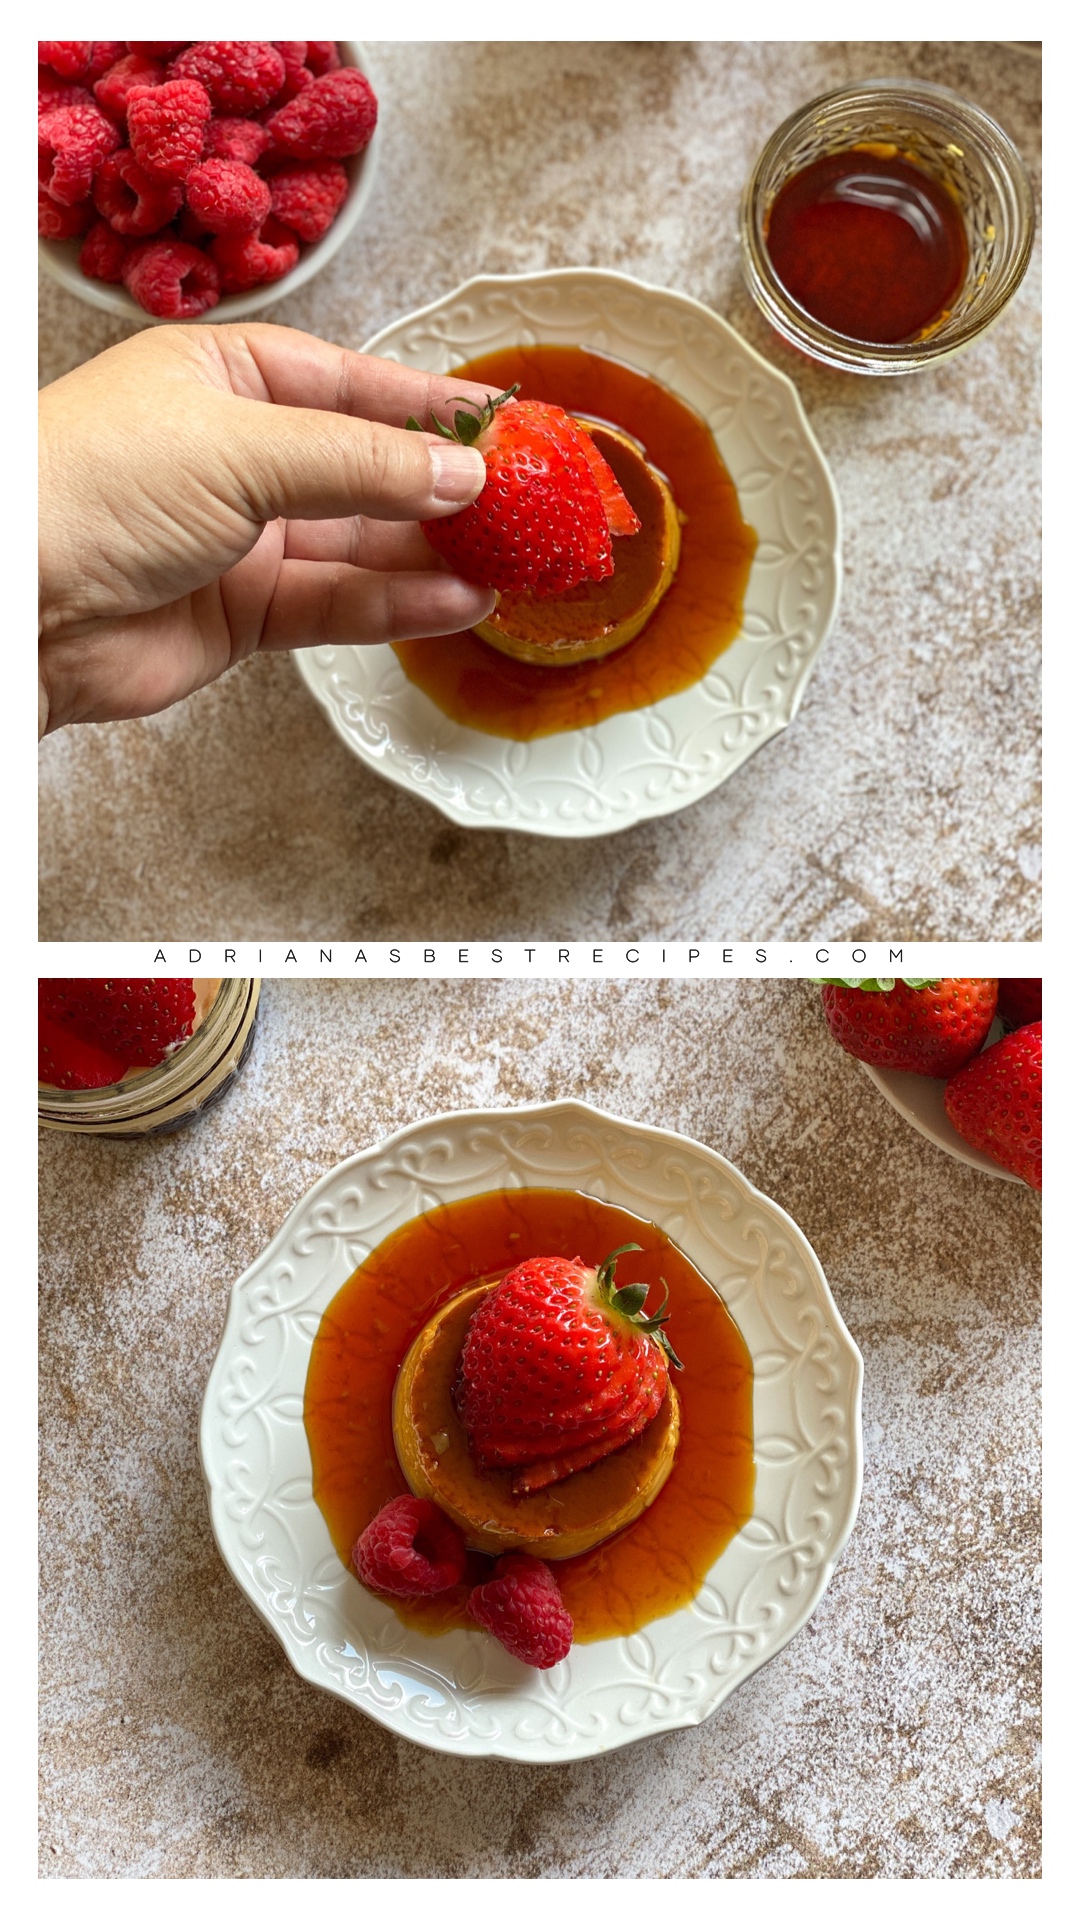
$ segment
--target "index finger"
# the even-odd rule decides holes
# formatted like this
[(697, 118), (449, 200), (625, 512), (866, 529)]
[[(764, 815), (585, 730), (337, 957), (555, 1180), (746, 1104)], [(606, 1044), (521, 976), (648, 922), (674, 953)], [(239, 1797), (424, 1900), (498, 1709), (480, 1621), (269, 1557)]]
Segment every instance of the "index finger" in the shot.
[(434, 375), (376, 356), (362, 355), (296, 330), (265, 324), (234, 324), (213, 329), (213, 343), (222, 357), (233, 391), (241, 396), (271, 401), (275, 404), (338, 412), (401, 428), (410, 414), (426, 427), (433, 409), (448, 424), (453, 414), (452, 401), (459, 396), (482, 403), (498, 388), (446, 375)]

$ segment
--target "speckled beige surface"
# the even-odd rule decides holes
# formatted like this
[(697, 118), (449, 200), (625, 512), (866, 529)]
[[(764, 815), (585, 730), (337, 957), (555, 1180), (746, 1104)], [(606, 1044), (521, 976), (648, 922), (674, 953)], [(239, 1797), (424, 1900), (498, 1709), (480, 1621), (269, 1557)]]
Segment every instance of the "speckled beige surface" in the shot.
[[(42, 1672), (43, 1770), (42, 1872), (51, 1877), (1036, 1877), (1038, 1873), (1038, 1196), (958, 1164), (909, 1129), (826, 1034), (810, 984), (266, 982), (252, 1062), (226, 1102), (185, 1133), (139, 1145), (42, 1135)], [(865, 1360), (866, 1479), (860, 1519), (812, 1623), (703, 1724), (592, 1761), (543, 1770), (428, 1755), (302, 1682), (226, 1573), (214, 1547), (195, 1445), (199, 1408), (232, 1284), (313, 1181), (341, 1158), (415, 1118), (460, 1106), (520, 1104), (566, 1094), (685, 1132), (724, 1152), (807, 1232)]]
[[(615, 267), (702, 298), (795, 379), (840, 489), (846, 525), (842, 613), (794, 724), (715, 794), (683, 813), (599, 842), (569, 845), (449, 828), (433, 810), (366, 771), (330, 731), (285, 657), (256, 660), (168, 715), (120, 726), (75, 728), (48, 740), (42, 751), (42, 938), (629, 936), (1033, 939), (1040, 923), (1036, 731), (1038, 646), (1038, 251), (1018, 297), (992, 333), (965, 354), (913, 379), (872, 381), (822, 372), (789, 353), (758, 316), (741, 284), (736, 228), (740, 187), (763, 141), (780, 120), (814, 93), (878, 72), (924, 76), (951, 85), (1000, 119), (1039, 176), (1039, 62), (1000, 44), (878, 43), (373, 46), (387, 136), (380, 180), (362, 227), (320, 279), (264, 316), (357, 346), (379, 326), (475, 274), (579, 264)], [(46, 283), (42, 311), (43, 377), (51, 379), (124, 335), (125, 328)]]

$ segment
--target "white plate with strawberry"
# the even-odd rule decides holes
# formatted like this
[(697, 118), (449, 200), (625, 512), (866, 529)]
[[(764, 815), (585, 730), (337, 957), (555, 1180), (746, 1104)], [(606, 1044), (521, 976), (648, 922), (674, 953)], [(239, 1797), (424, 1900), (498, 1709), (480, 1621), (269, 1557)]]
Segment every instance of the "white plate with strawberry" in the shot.
[[(331, 1170), (296, 1207), (263, 1254), (233, 1288), (224, 1335), (204, 1397), (200, 1442), (216, 1539), (230, 1569), (301, 1675), (421, 1745), (451, 1753), (553, 1763), (595, 1755), (657, 1732), (698, 1724), (793, 1636), (815, 1610), (855, 1520), (861, 1486), (861, 1361), (810, 1246), (793, 1222), (712, 1148), (568, 1101), (531, 1108), (454, 1114), (420, 1122)], [(731, 1314), (753, 1361), (753, 1515), (723, 1550), (692, 1602), (625, 1637), (587, 1641), (545, 1670), (521, 1664), (488, 1632), (418, 1633), (358, 1580), (338, 1555), (315, 1497), (303, 1405), (310, 1355), (322, 1314), (351, 1274), (386, 1237), (433, 1206), (524, 1187), (589, 1194), (656, 1224), (695, 1266)]]
[(601, 835), (680, 809), (714, 790), (792, 720), (837, 611), (840, 575), (840, 514), (835, 487), (792, 383), (747, 345), (727, 323), (693, 298), (608, 271), (573, 268), (519, 276), (477, 278), (380, 332), (364, 350), (441, 374), (480, 354), (529, 342), (586, 347), (618, 359), (664, 383), (707, 421), (758, 541), (747, 587), (741, 632), (698, 683), (649, 707), (613, 715), (594, 726), (522, 742), (473, 729), (448, 718), (406, 675), (390, 647), (327, 647), (296, 654), (298, 670), (345, 743), (372, 769), (424, 798), (460, 826), (508, 828), (568, 839)]

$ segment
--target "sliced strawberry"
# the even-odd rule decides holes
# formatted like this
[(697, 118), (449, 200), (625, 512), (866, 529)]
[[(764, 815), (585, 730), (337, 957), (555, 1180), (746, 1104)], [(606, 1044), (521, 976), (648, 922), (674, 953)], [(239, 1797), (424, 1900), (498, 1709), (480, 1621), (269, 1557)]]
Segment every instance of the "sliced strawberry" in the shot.
[(43, 1017), (90, 1045), (122, 1060), (122, 1071), (129, 1067), (149, 1068), (159, 1064), (175, 1047), (190, 1036), (194, 1025), (195, 997), (192, 980), (97, 979), (93, 980), (44, 980), (39, 983), (39, 1022)]
[(631, 536), (640, 531), (641, 523), (639, 518), (592, 438), (587, 428), (579, 427), (579, 439), (599, 489), (609, 528), (613, 537)]
[(98, 1088), (115, 1084), (122, 1079), (127, 1063), (123, 1058), (94, 1043), (81, 1038), (69, 1027), (59, 1024), (43, 1014), (39, 1016), (39, 1082), (68, 1090)]

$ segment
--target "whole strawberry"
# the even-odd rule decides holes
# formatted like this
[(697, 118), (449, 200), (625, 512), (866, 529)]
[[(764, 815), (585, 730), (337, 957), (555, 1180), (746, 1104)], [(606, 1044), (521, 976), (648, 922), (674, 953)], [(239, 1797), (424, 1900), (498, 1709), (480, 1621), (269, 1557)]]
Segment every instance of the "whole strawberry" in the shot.
[(844, 1049), (869, 1065), (947, 1079), (979, 1051), (992, 1024), (996, 1008), (998, 981), (991, 979), (889, 980), (827, 981), (822, 988), (823, 1011), (831, 1033)]
[[(428, 541), (460, 577), (481, 586), (547, 595), (565, 591), (587, 580), (603, 581), (613, 573), (612, 535), (635, 534), (641, 524), (610, 470), (586, 432), (562, 409), (549, 403), (515, 399), (515, 385), (482, 406), (462, 398), (452, 430), (432, 417), (432, 428), (445, 438), (476, 447), (483, 455), (488, 476), (477, 500), (457, 515), (422, 523)], [(419, 423), (410, 417), (407, 426), (419, 431)]]
[(992, 1045), (953, 1076), (945, 1089), (945, 1111), (950, 1121), (964, 1139), (1036, 1189), (1041, 1189), (1041, 1021), (1021, 1028)]
[(54, 980), (39, 980), (39, 1079), (50, 1084), (72, 1088), (113, 1084), (130, 1068), (146, 1069), (160, 1064), (193, 1030), (196, 1003), (192, 980), (142, 979), (100, 979)]
[(1042, 1013), (1042, 983), (1041, 979), (999, 979), (998, 1014), (1006, 1028), (1010, 1030), (1041, 1021)]
[(473, 1590), (466, 1605), (469, 1615), (493, 1634), (509, 1652), (524, 1663), (543, 1670), (552, 1667), (568, 1655), (573, 1637), (573, 1623), (550, 1567), (526, 1554), (509, 1554), (497, 1560), (492, 1578)]
[(667, 1392), (669, 1363), (680, 1366), (664, 1333), (666, 1298), (659, 1312), (651, 1317), (644, 1312), (647, 1285), (615, 1286), (615, 1268), (618, 1255), (642, 1249), (631, 1243), (608, 1256), (598, 1269), (556, 1256), (530, 1259), (511, 1271), (473, 1313), (463, 1345), (454, 1400), (475, 1458), (482, 1467), (515, 1468), (514, 1493), (528, 1493), (563, 1479), (628, 1444), (657, 1414)]

